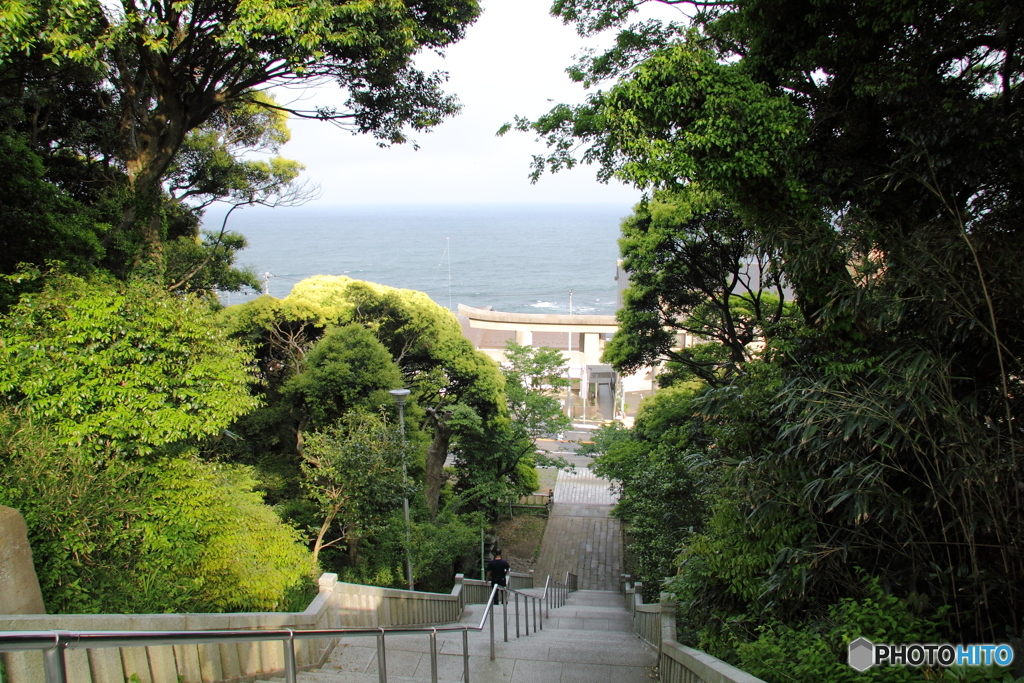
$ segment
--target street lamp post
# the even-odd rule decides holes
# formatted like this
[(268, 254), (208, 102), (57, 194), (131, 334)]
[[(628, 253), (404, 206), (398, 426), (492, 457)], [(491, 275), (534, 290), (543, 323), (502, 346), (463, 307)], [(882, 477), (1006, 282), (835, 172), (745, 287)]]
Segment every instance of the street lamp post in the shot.
[[(406, 574), (407, 584), (410, 591), (414, 590), (413, 571), (411, 560), (411, 539), (409, 505), (407, 493), (403, 500), (403, 507), (405, 526)], [(406, 400), (410, 393), (409, 389), (396, 389), (389, 391), (394, 400), (399, 412), (403, 449), (403, 483), (407, 485), (407, 477), (406, 452), (404, 420), (404, 407)]]

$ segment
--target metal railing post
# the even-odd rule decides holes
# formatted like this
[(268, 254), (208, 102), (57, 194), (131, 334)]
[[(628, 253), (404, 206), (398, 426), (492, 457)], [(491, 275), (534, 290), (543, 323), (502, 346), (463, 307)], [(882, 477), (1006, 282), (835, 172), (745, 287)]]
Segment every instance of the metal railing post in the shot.
[(384, 628), (376, 637), (377, 641), (378, 667), (378, 677), (379, 683), (387, 683), (386, 660), (386, 649)]
[(437, 641), (437, 634), (436, 629), (430, 632), (430, 654), (431, 676), (431, 683), (438, 683)]
[(524, 617), (525, 635), (529, 637), (530, 631), (530, 600), (528, 595), (524, 594)]
[[(490, 606), (489, 615), (490, 639), (490, 659), (495, 661), (494, 623), (494, 606), (493, 599)], [(496, 593), (492, 595), (498, 594)]]
[(550, 618), (550, 607), (552, 596), (549, 592), (553, 587), (550, 573), (546, 579), (544, 592), (543, 595), (545, 609), (547, 618)]
[[(519, 594), (514, 592), (515, 600), (515, 611), (516, 633), (517, 640), (520, 636), (519, 606)], [(60, 682), (63, 683), (63, 681)]]
[(66, 643), (64, 636), (60, 631), (55, 634), (55, 643), (53, 647), (43, 651), (44, 659), (44, 667), (46, 683), (66, 683), (67, 678), (66, 667), (66, 662), (64, 654)]
[(533, 610), (534, 628), (535, 634), (539, 630), (538, 625), (538, 606), (539, 600), (534, 599), (533, 604)]
[(469, 683), (470, 673), (469, 671), (470, 667), (469, 663), (468, 640), (468, 629), (463, 629), (462, 633), (463, 649), (464, 679), (464, 683)]
[(297, 669), (294, 645), (294, 632), (287, 628), (289, 635), (283, 640), (285, 679), (286, 683), (296, 683), (297, 675)]
[(502, 605), (503, 609), (503, 634), (504, 642), (508, 643), (508, 624), (507, 609), (508, 605), (507, 592), (503, 591), (502, 593), (503, 597)]

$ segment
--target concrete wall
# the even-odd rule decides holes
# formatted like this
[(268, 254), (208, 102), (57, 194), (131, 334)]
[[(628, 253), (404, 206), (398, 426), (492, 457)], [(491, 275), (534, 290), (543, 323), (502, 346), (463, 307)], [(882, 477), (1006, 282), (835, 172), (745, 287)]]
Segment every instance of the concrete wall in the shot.
[(32, 552), (27, 539), (27, 527), (22, 516), (18, 511), (8, 507), (0, 506), (0, 614), (42, 614), (46, 612), (32, 558)]
[(620, 588), (625, 600), (625, 606), (634, 616), (634, 631), (646, 642), (659, 651), (659, 678), (664, 683), (766, 683), (762, 680), (736, 668), (704, 652), (681, 645), (677, 639), (676, 613), (677, 605), (664, 592), (659, 603), (645, 604), (642, 597), (642, 586), (639, 582), (631, 584), (628, 576), (624, 575)]
[[(149, 615), (46, 615), (0, 616), (0, 631), (125, 631), (307, 629), (443, 624), (459, 620), (464, 604), (461, 574), (451, 594), (421, 593), (338, 582), (336, 573), (321, 575), (318, 595), (302, 613), (171, 614)], [(283, 645), (280, 640), (254, 643), (231, 643), (171, 646), (77, 649), (65, 651), (69, 683), (125, 683), (135, 674), (141, 683), (211, 683), (219, 681), (250, 681), (284, 673)], [(44, 680), (42, 652), (11, 652), (4, 655), (7, 683), (38, 683)], [(317, 668), (324, 663), (338, 640), (334, 639), (295, 640), (296, 657), (299, 668)]]

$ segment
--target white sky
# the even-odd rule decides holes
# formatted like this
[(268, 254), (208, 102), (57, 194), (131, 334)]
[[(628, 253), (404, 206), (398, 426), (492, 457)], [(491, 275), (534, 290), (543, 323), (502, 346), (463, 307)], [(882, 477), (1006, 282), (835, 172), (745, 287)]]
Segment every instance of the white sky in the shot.
[[(369, 136), (356, 136), (323, 122), (297, 119), (290, 121), (293, 137), (280, 153), (307, 165), (306, 178), (321, 185), (323, 193), (318, 206), (353, 204), (580, 203), (613, 203), (630, 205), (640, 199), (640, 191), (617, 183), (603, 184), (596, 181), (596, 168), (586, 166), (544, 177), (532, 186), (528, 177), (532, 155), (543, 151), (544, 145), (528, 134), (512, 132), (498, 139), (494, 133), (516, 114), (535, 117), (549, 110), (553, 103), (578, 103), (586, 97), (583, 88), (569, 79), (565, 71), (586, 44), (572, 29), (547, 13), (552, 0), (483, 0), (484, 13), (468, 31), (465, 39), (449, 48), (443, 61), (430, 54), (420, 61), (427, 70), (442, 69), (450, 73), (447, 91), (457, 94), (464, 107), (461, 113), (438, 126), (433, 132), (414, 135), (421, 148), (416, 152), (410, 144), (381, 150)], [(338, 104), (343, 101), (337, 88), (321, 88), (307, 95), (302, 105)], [(676, 11), (660, 6), (664, 17), (678, 18)], [(295, 96), (295, 92), (278, 92), (280, 101)]]

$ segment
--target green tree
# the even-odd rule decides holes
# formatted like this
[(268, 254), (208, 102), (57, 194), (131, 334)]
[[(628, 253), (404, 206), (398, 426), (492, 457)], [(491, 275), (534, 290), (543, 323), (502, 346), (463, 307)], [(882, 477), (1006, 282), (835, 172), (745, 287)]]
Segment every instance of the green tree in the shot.
[(163, 278), (162, 184), (190, 132), (202, 126), (227, 105), (241, 101), (260, 104), (253, 91), (282, 83), (336, 81), (349, 95), (343, 111), (321, 107), (305, 115), (330, 120), (390, 143), (406, 141), (406, 126), (425, 131), (458, 109), (454, 99), (441, 91), (444, 74), (425, 74), (414, 67), (413, 56), (422, 49), (440, 50), (460, 38), (479, 11), (474, 0), (419, 0), (415, 2), (336, 3), (296, 5), (277, 0), (257, 4), (226, 0), (210, 3), (183, 3), (166, 0), (111, 5), (96, 1), (47, 4), (9, 0), (0, 5), (0, 16), (6, 29), (0, 41), (0, 60), (8, 61), (18, 54), (31, 54), (61, 64), (82, 64), (94, 70), (105, 85), (107, 117), (115, 123), (110, 150), (126, 180), (129, 193), (116, 231), (137, 244), (136, 273), (159, 281)]
[(305, 431), (307, 424), (314, 429), (332, 425), (345, 414), (354, 410), (369, 412), (379, 411), (382, 406), (390, 407), (392, 399), (386, 392), (401, 385), (402, 379), (401, 373), (385, 347), (370, 330), (356, 322), (330, 329), (306, 353), (303, 371), (291, 377), (282, 388), (283, 395), (295, 403), (300, 422), (299, 431)]
[[(624, 295), (623, 306), (617, 314), (620, 329), (605, 351), (605, 360), (623, 372), (633, 372), (665, 360), (714, 385), (726, 380), (752, 357), (752, 343), (763, 340), (787, 313), (786, 299), (774, 254), (761, 252), (755, 242), (756, 236), (730, 209), (718, 207), (693, 188), (684, 193), (659, 192), (652, 200), (643, 200), (623, 223), (620, 244), (624, 268), (629, 274), (629, 286)], [(713, 345), (722, 353), (708, 353), (706, 349), (678, 348), (677, 336), (681, 331)]]
[[(32, 149), (23, 137), (14, 132), (0, 132), (0, 162), (7, 171), (0, 177), (0, 203), (5, 217), (0, 233), (0, 274), (14, 274), (23, 263), (42, 268), (48, 261), (61, 260), (67, 270), (81, 274), (88, 273), (103, 251), (101, 243), (102, 227), (95, 224), (85, 207), (47, 181), (43, 158)], [(15, 302), (19, 283), (5, 278), (0, 284), (0, 311)]]
[(50, 425), (63, 443), (85, 445), (99, 453), (147, 456), (159, 450), (214, 436), (259, 403), (249, 392), (249, 383), (254, 380), (251, 356), (214, 325), (208, 306), (195, 298), (170, 296), (156, 285), (89, 282), (69, 275), (53, 275), (44, 281), (42, 292), (24, 296), (0, 321), (0, 403), (19, 410), (37, 423)]
[[(111, 153), (117, 133), (102, 105), (111, 97), (95, 73), (82, 67), (56, 66), (21, 55), (12, 61), (0, 61), (0, 103), (5, 141), (19, 146), (8, 161), (21, 168), (8, 192), (0, 192), (0, 204), (11, 218), (0, 229), (0, 240), (6, 242), (7, 261), (0, 263), (4, 273), (14, 273), (20, 261), (43, 267), (49, 261), (60, 260), (68, 271), (85, 275), (101, 269), (125, 279), (139, 247), (128, 234), (112, 229), (120, 223), (125, 196), (125, 177)], [(250, 101), (230, 102), (201, 126), (189, 133), (168, 172), (160, 198), (161, 228), (166, 247), (164, 283), (171, 290), (201, 291), (212, 300), (213, 289), (235, 291), (244, 286), (259, 288), (254, 273), (232, 267), (235, 253), (246, 245), (243, 236), (226, 232), (230, 210), (217, 231), (204, 240), (199, 228), (205, 208), (215, 201), (229, 202), (234, 209), (254, 204), (273, 206), (301, 204), (317, 192), (296, 181), (302, 165), (276, 155), (289, 136), (285, 112), (269, 108), (276, 102), (266, 93), (253, 92)], [(270, 158), (251, 159), (253, 152)]]
[[(386, 519), (393, 515), (404, 495), (409, 495), (403, 468), (405, 446), (399, 430), (382, 416), (366, 413), (349, 413), (336, 424), (308, 434), (302, 453), (302, 485), (316, 503), (322, 520), (314, 542), (313, 559), (315, 564), (322, 549), (345, 542), (352, 564), (358, 564), (358, 543), (361, 538), (383, 524)], [(339, 528), (338, 536), (330, 540), (324, 540), (336, 523)]]
[[(315, 197), (318, 190), (297, 182), (303, 165), (276, 155), (290, 137), (286, 112), (276, 107), (276, 101), (267, 93), (253, 92), (251, 99), (231, 102), (219, 110), (203, 125), (189, 132), (168, 171), (165, 185), (168, 198), (165, 214), (182, 216), (177, 230), (168, 225), (165, 282), (168, 290), (201, 291), (212, 297), (212, 290), (238, 291), (244, 286), (259, 290), (259, 282), (254, 271), (232, 268), (235, 253), (247, 246), (244, 236), (226, 230), (228, 221), (235, 210), (252, 205), (275, 206), (297, 206)], [(216, 202), (228, 203), (230, 207), (222, 219), (220, 231), (200, 233), (198, 226), (204, 210)], [(273, 156), (266, 160), (245, 158), (254, 153)]]
[[(602, 178), (617, 177), (653, 192), (704, 192), (719, 198), (759, 248), (777, 254), (778, 271), (793, 289), (804, 322), (770, 343), (767, 364), (748, 363), (745, 371), (708, 393), (700, 415), (716, 429), (716, 454), (735, 465), (733, 501), (719, 501), (715, 530), (689, 546), (681, 577), (686, 589), (699, 592), (692, 613), (711, 625), (742, 614), (792, 619), (863, 591), (851, 568), (859, 565), (895, 593), (951, 605), (949, 628), (964, 640), (1002, 637), (1007, 630), (1018, 634), (1024, 607), (1021, 592), (1019, 489), (1004, 482), (1024, 480), (1019, 394), (1024, 343), (1020, 224), (1024, 177), (1012, 151), (1022, 147), (1019, 88), (1024, 68), (1015, 51), (1024, 27), (1012, 7), (985, 2), (931, 4), (824, 2), (798, 5), (763, 2), (700, 4), (684, 22), (626, 24), (636, 5), (620, 0), (561, 0), (553, 10), (585, 32), (620, 28), (615, 45), (605, 53), (586, 56), (573, 68), (574, 77), (591, 84), (615, 81), (578, 107), (560, 106), (533, 122), (518, 122), (548, 140), (552, 152), (537, 160), (536, 173), (587, 161), (599, 164)], [(671, 284), (655, 294), (670, 298), (683, 289)], [(722, 239), (734, 234), (724, 225), (712, 227)]]
[(560, 350), (547, 347), (534, 348), (520, 345), (510, 339), (506, 344), (505, 356), (509, 367), (502, 369), (506, 382), (505, 391), (513, 424), (524, 431), (532, 441), (542, 436), (560, 433), (569, 427), (571, 422), (563, 412), (558, 392), (568, 387), (570, 382), (567, 375), (567, 363)]
[(629, 550), (635, 566), (630, 568), (635, 580), (643, 582), (647, 599), (656, 599), (662, 588), (662, 580), (675, 573), (676, 556), (687, 540), (704, 527), (720, 479), (709, 453), (712, 439), (703, 420), (694, 415), (703, 399), (701, 395), (706, 387), (697, 381), (661, 390), (643, 402), (632, 430), (615, 425), (603, 428), (594, 435), (594, 444), (586, 446), (580, 452), (596, 453), (594, 472), (617, 482), (620, 498), (614, 512), (628, 526)]
[[(297, 283), (289, 296), (279, 302), (265, 297), (225, 312), (229, 325), (246, 340), (258, 346), (261, 366), (269, 380), (268, 393), (272, 394), (294, 373), (303, 371), (309, 349), (327, 326), (357, 323), (369, 329), (388, 350), (404, 377), (391, 388), (404, 384), (414, 391), (406, 412), (411, 448), (416, 451), (421, 427), (431, 434), (424, 460), (425, 498), (431, 517), (437, 515), (441, 489), (445, 480), (443, 465), (454, 440), (492, 432), (507, 421), (503, 378), (496, 364), (474, 348), (462, 334), (457, 319), (423, 293), (397, 289), (343, 277), (319, 276)], [(267, 410), (274, 409), (272, 396)]]

